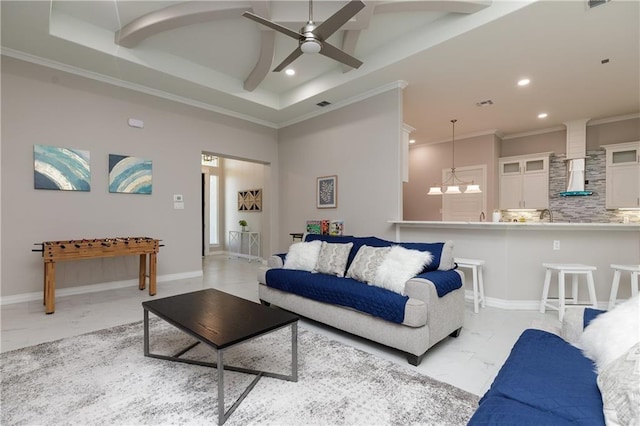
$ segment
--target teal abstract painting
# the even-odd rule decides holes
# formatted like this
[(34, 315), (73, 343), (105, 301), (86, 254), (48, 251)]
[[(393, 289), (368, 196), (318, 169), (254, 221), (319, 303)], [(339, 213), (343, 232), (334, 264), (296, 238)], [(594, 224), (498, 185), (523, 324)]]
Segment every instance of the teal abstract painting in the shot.
[(109, 192), (116, 193), (152, 194), (152, 161), (150, 160), (134, 157), (121, 155), (109, 154)]
[(50, 146), (40, 145), (34, 145), (34, 189), (40, 189), (74, 191), (90, 191), (90, 182), (91, 178), (90, 167), (90, 155), (88, 151)]

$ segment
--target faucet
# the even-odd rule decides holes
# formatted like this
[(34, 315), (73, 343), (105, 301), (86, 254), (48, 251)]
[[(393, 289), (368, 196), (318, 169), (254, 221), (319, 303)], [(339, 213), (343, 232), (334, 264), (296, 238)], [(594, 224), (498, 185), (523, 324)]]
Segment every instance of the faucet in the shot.
[(547, 213), (549, 217), (549, 222), (552, 223), (553, 221), (553, 217), (552, 212), (548, 209), (543, 209), (541, 212), (539, 217), (540, 221), (542, 221), (544, 217), (545, 213)]
[(484, 222), (485, 220), (485, 213), (482, 211), (480, 214), (479, 220), (480, 222)]

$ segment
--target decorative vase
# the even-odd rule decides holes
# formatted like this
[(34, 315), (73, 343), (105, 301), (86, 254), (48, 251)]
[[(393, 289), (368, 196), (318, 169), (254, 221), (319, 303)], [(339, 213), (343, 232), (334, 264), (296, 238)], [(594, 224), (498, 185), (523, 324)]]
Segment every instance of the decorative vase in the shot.
[(242, 232), (247, 232), (249, 231), (249, 227), (247, 226), (242, 226)]

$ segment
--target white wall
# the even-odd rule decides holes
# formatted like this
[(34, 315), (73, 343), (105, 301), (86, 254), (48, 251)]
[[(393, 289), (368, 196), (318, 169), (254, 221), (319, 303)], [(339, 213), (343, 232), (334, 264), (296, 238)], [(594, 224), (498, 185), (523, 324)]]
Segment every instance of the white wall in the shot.
[[(261, 242), (264, 243), (266, 236), (270, 236), (269, 217), (269, 207), (272, 203), (266, 204), (265, 193), (269, 194), (269, 189), (267, 185), (269, 173), (265, 170), (269, 167), (262, 164), (230, 159), (222, 159), (222, 167), (224, 171), (225, 204), (225, 221), (224, 234), (220, 236), (227, 250), (229, 241), (228, 231), (240, 231), (239, 220), (243, 219), (247, 221), (249, 229), (253, 232), (261, 232)], [(238, 191), (252, 190), (253, 189), (263, 189), (263, 207), (261, 212), (254, 212), (238, 211), (237, 204)], [(261, 252), (264, 256), (267, 247), (262, 243)]]
[[(53, 240), (122, 236), (147, 236), (161, 239), (163, 244), (158, 257), (159, 278), (201, 274), (201, 256), (200, 163), (202, 151), (218, 153), (232, 157), (270, 164), (274, 170), (268, 173), (269, 186), (276, 187), (278, 164), (277, 132), (273, 129), (165, 100), (13, 59), (2, 57), (2, 213), (2, 258), (1, 297), (42, 291), (43, 270), (41, 254), (31, 252), (34, 243)], [(33, 174), (33, 144), (67, 147), (91, 151), (91, 192), (78, 192), (35, 190)], [(62, 288), (97, 283), (129, 280), (137, 278), (137, 259), (132, 256), (72, 262), (58, 262), (57, 287)], [(109, 153), (142, 157), (153, 160), (153, 191), (152, 195), (110, 194), (107, 189)], [(185, 210), (173, 210), (173, 194), (183, 194)], [(145, 121), (144, 129), (129, 128), (126, 120), (131, 117)], [(268, 227), (277, 230), (278, 223), (270, 217)], [(272, 209), (277, 218), (277, 202)], [(278, 197), (276, 189), (270, 197)]]
[[(374, 235), (384, 238), (394, 238), (393, 228), (387, 221), (401, 218), (401, 202), (400, 147), (402, 127), (402, 91), (397, 88), (362, 101), (285, 128), (279, 131), (280, 196), (280, 249), (285, 250), (291, 242), (290, 232), (304, 232), (306, 220), (345, 220), (345, 234), (363, 236)], [(334, 209), (316, 209), (316, 177), (338, 175), (338, 206)]]

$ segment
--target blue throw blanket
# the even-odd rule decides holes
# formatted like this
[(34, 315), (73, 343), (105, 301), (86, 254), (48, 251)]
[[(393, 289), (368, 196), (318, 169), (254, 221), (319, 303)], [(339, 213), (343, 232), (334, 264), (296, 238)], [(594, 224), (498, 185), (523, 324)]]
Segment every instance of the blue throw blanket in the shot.
[[(368, 285), (354, 279), (304, 271), (275, 268), (267, 271), (266, 276), (267, 286), (295, 294), (318, 301), (352, 308), (389, 321), (400, 324), (404, 321), (404, 314), (406, 303), (409, 297), (378, 287)], [(418, 276), (433, 281), (440, 297), (462, 286), (462, 282), (458, 273), (453, 271), (432, 271)]]
[[(529, 425), (554, 424), (604, 425), (603, 404), (600, 392), (597, 385), (597, 376), (593, 362), (584, 356), (581, 351), (558, 336), (541, 330), (527, 329), (522, 333), (487, 393), (481, 398), (479, 408), (470, 421), (469, 425), (508, 424)], [(556, 422), (530, 416), (532, 407), (550, 418), (557, 417)]]
[(442, 271), (439, 270), (435, 271), (430, 271), (416, 276), (416, 278), (422, 278), (433, 282), (439, 297), (443, 297), (450, 292), (462, 287), (462, 280), (460, 275), (454, 270)]

